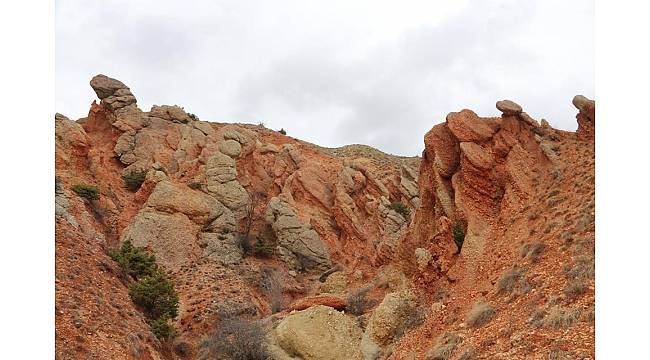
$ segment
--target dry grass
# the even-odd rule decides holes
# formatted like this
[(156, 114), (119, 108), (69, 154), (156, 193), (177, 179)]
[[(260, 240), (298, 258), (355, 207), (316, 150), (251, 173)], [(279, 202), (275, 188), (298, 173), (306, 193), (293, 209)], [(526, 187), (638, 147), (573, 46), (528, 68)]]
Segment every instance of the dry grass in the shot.
[(478, 355), (478, 351), (476, 348), (472, 347), (469, 347), (465, 349), (458, 359), (459, 360), (471, 360), (475, 359)]
[(559, 307), (557, 306), (550, 309), (548, 314), (544, 320), (544, 325), (552, 328), (557, 329), (561, 327), (568, 327), (572, 325), (579, 320), (582, 313), (582, 308), (572, 308), (574, 309)]
[(525, 269), (515, 267), (515, 268), (509, 270), (502, 274), (497, 283), (497, 289), (499, 293), (513, 293), (513, 291), (517, 294), (525, 294), (529, 292), (532, 288), (528, 282), (525, 276)]
[(488, 304), (483, 302), (477, 302), (473, 307), (467, 315), (466, 318), (466, 323), (470, 326), (475, 327), (479, 327), (485, 325), (497, 314), (494, 308)]
[(367, 296), (368, 292), (373, 288), (371, 287), (364, 287), (353, 292), (348, 295), (346, 299), (346, 310), (347, 312), (357, 316), (362, 315), (371, 308), (377, 304), (377, 300), (368, 299)]
[(529, 259), (529, 261), (533, 263), (537, 262), (539, 258), (543, 252), (545, 248), (545, 244), (539, 241), (534, 242), (526, 243), (521, 247), (520, 252), (521, 256), (525, 258)]
[(425, 360), (446, 360), (450, 359), (457, 347), (463, 340), (463, 338), (455, 334), (449, 333), (445, 333), (444, 335), (436, 339), (435, 343), (425, 355)]

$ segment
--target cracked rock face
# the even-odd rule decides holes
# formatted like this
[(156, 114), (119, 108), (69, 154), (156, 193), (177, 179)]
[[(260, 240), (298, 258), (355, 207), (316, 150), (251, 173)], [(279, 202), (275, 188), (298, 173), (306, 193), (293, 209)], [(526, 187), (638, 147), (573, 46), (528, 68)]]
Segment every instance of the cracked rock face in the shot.
[(279, 246), (289, 250), (305, 267), (312, 268), (329, 268), (331, 264), (328, 250), (318, 234), (310, 225), (301, 221), (292, 207), (285, 201), (278, 197), (273, 197), (269, 203), (265, 215), (266, 222), (271, 225), (274, 232), (278, 238)]
[(224, 205), (239, 215), (241, 215), (250, 201), (249, 195), (237, 179), (236, 163), (232, 158), (220, 152), (218, 152), (208, 160), (206, 168), (207, 190), (212, 195)]

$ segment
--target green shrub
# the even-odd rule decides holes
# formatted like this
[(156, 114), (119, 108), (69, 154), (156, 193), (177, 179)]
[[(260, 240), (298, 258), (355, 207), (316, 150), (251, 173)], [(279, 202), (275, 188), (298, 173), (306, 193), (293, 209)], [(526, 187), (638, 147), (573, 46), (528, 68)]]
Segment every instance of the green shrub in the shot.
[(72, 189), (75, 193), (81, 197), (92, 200), (96, 200), (99, 199), (99, 191), (97, 187), (85, 184), (77, 184), (72, 187)]
[(282, 127), (279, 131), (279, 133), (283, 134), (281, 135), (286, 135), (286, 132)]
[(122, 178), (128, 190), (133, 191), (137, 191), (145, 180), (146, 176), (146, 170), (135, 170), (123, 175)]
[(199, 119), (200, 118), (196, 115), (192, 113), (187, 113), (190, 118), (194, 121), (198, 121)]
[(401, 215), (407, 220), (411, 219), (410, 218), (410, 210), (404, 203), (400, 202), (394, 202), (390, 204), (389, 208), (395, 211)]
[(153, 320), (149, 322), (150, 327), (155, 336), (161, 341), (169, 340), (176, 336), (177, 332), (174, 326), (168, 323), (168, 318), (158, 318), (160, 319)]
[(456, 222), (453, 227), (452, 232), (453, 238), (456, 245), (458, 249), (459, 254), (461, 250), (464, 242), (465, 237), (465, 233), (463, 225), (461, 222)]
[(257, 234), (255, 244), (254, 242), (253, 249), (253, 254), (257, 256), (264, 257), (269, 257), (273, 255), (274, 251), (274, 247), (266, 242), (265, 242), (263, 237), (261, 234)]
[(176, 318), (178, 310), (178, 296), (171, 281), (167, 277), (165, 273), (161, 271), (157, 271), (152, 275), (146, 276), (131, 284), (129, 288), (129, 294), (134, 303), (144, 308), (145, 311), (149, 318), (153, 319), (170, 318)]
[(132, 244), (130, 240), (124, 242), (119, 250), (111, 252), (112, 259), (117, 262), (125, 273), (137, 280), (144, 276), (152, 275), (156, 272), (157, 268), (155, 256), (147, 254), (143, 249), (135, 248)]

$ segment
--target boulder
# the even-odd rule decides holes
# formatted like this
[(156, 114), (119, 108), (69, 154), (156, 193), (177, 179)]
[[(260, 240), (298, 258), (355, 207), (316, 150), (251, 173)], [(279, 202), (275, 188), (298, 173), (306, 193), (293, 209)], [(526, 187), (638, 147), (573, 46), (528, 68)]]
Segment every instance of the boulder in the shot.
[(488, 125), (486, 121), (481, 119), (471, 110), (465, 109), (459, 112), (452, 112), (447, 115), (447, 125), (449, 129), (460, 142), (482, 142), (490, 139), (496, 131)]
[(109, 77), (102, 74), (100, 74), (93, 77), (89, 83), (101, 101), (102, 105), (104, 105), (110, 110), (117, 110), (137, 103), (136, 99), (127, 86), (118, 80)]
[(326, 278), (325, 282), (321, 284), (319, 289), (321, 293), (343, 295), (346, 293), (347, 287), (347, 277), (345, 273), (341, 271), (337, 271), (330, 275)]
[(274, 331), (275, 342), (282, 351), (296, 358), (307, 360), (358, 360), (362, 358), (359, 349), (359, 344), (361, 337), (361, 330), (354, 319), (330, 307), (317, 305), (306, 310), (293, 313), (280, 322)]
[(331, 263), (328, 249), (321, 240), (317, 232), (312, 228), (310, 224), (302, 222), (298, 217), (294, 209), (286, 201), (279, 197), (275, 197), (270, 200), (265, 213), (265, 221), (270, 224), (278, 240), (279, 246), (288, 250), (292, 253), (302, 262), (305, 267), (314, 268), (327, 268), (331, 267)]
[(225, 140), (219, 144), (219, 150), (224, 154), (229, 156), (233, 158), (237, 158), (241, 153), (241, 147), (240, 143), (234, 140)]
[(151, 207), (160, 212), (169, 213), (182, 213), (186, 215), (194, 221), (200, 224), (205, 224), (216, 219), (229, 210), (213, 197), (197, 190), (193, 190), (183, 185), (173, 183), (169, 181), (161, 181), (156, 186), (146, 202), (146, 206)]
[(504, 115), (508, 116), (509, 115), (519, 115), (522, 111), (522, 107), (516, 103), (510, 100), (502, 100), (496, 102), (496, 108), (501, 111)]
[(206, 166), (207, 191), (224, 205), (233, 211), (239, 216), (243, 216), (243, 212), (250, 201), (249, 195), (237, 179), (236, 163), (232, 158), (220, 152), (218, 152), (208, 159)]
[(158, 106), (154, 105), (149, 112), (149, 116), (159, 118), (164, 120), (171, 121), (179, 123), (187, 123), (191, 121), (191, 117), (180, 107), (175, 105), (171, 106), (167, 105)]
[(375, 308), (364, 333), (361, 342), (361, 350), (366, 360), (373, 360), (377, 359), (381, 352), (396, 340), (396, 336), (403, 331), (408, 319), (412, 317), (415, 306), (415, 297), (407, 290), (387, 294), (379, 305)]

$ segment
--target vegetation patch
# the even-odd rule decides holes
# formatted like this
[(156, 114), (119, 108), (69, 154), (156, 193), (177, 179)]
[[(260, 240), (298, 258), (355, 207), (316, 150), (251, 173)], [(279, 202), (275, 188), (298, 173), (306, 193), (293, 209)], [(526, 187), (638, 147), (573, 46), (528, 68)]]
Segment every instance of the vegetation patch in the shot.
[(400, 202), (394, 202), (389, 205), (389, 208), (395, 211), (401, 215), (407, 220), (411, 219), (410, 218), (411, 211), (410, 210), (404, 203)]
[(525, 270), (521, 268), (515, 267), (513, 269), (509, 270), (502, 274), (497, 283), (497, 288), (498, 292), (503, 293), (513, 293), (513, 291), (517, 294), (525, 294), (529, 292), (532, 288), (528, 282), (525, 276)]
[(278, 132), (283, 135), (286, 135), (286, 132), (282, 127)]
[(467, 315), (466, 318), (466, 323), (470, 326), (474, 327), (478, 327), (482, 326), (486, 324), (493, 319), (496, 314), (496, 312), (494, 308), (488, 304), (483, 302), (477, 302), (473, 307)]
[(529, 259), (529, 261), (533, 263), (537, 262), (539, 258), (544, 251), (545, 247), (544, 243), (538, 241), (526, 243), (521, 247), (520, 251), (521, 257)]
[(72, 189), (78, 196), (91, 200), (98, 200), (100, 195), (98, 188), (94, 186), (85, 184), (77, 184), (72, 187)]
[(134, 247), (127, 239), (118, 250), (111, 252), (112, 259), (118, 263), (123, 272), (136, 280), (129, 285), (129, 295), (134, 303), (144, 309), (145, 314), (152, 331), (160, 341), (169, 340), (176, 336), (176, 329), (168, 322), (177, 316), (179, 299), (172, 282), (162, 270), (158, 268), (154, 255), (147, 254), (143, 249)]
[(119, 250), (112, 251), (110, 255), (113, 260), (117, 262), (125, 273), (137, 280), (142, 277), (152, 275), (157, 271), (157, 268), (155, 256), (149, 254), (143, 250), (133, 246), (130, 240), (124, 242)]
[(460, 253), (465, 239), (465, 232), (464, 227), (462, 222), (456, 222), (453, 227), (452, 232), (453, 238), (458, 250), (457, 253)]
[(476, 348), (469, 346), (471, 347), (466, 348), (463, 352), (458, 359), (459, 360), (472, 360), (478, 357), (478, 351)]
[(358, 316), (362, 315), (377, 304), (376, 300), (369, 299), (367, 296), (368, 293), (371, 289), (371, 287), (364, 287), (353, 292), (349, 294), (346, 298), (346, 311), (354, 315)]
[(146, 176), (146, 170), (135, 170), (123, 175), (122, 178), (128, 190), (134, 192), (138, 190), (141, 186), (145, 180)]
[(271, 358), (265, 342), (265, 331), (259, 322), (246, 320), (239, 318), (226, 318), (220, 320), (217, 330), (211, 335), (203, 340), (199, 346), (199, 359), (205, 360), (212, 359), (255, 360), (266, 360)]
[(561, 327), (568, 327), (572, 325), (579, 320), (583, 310), (579, 308), (569, 309), (556, 306), (551, 309), (546, 317), (544, 321), (545, 326), (557, 329)]
[(444, 335), (436, 339), (435, 343), (425, 356), (425, 360), (446, 360), (450, 359), (459, 344), (462, 343), (463, 339), (461, 336), (451, 333), (445, 333)]

